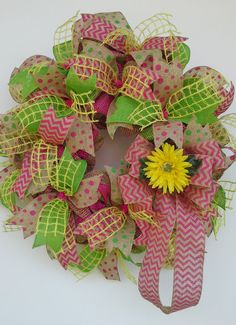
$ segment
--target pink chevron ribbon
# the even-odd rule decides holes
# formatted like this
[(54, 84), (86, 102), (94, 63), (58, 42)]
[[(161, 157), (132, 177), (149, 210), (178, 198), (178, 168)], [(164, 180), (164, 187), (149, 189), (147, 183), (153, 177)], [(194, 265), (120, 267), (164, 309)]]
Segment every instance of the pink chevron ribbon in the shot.
[[(170, 313), (196, 305), (199, 301), (202, 289), (203, 267), (204, 259), (205, 237), (204, 224), (195, 211), (190, 203), (183, 198), (176, 196), (176, 208), (169, 209), (168, 215), (159, 217), (160, 227), (151, 226), (143, 228), (145, 231), (143, 235), (147, 242), (147, 249), (139, 275), (139, 290), (142, 296), (161, 309), (164, 313)], [(168, 243), (174, 227), (176, 225), (176, 252), (174, 264), (174, 273), (173, 294), (171, 306), (164, 306), (161, 301), (159, 291), (160, 272), (168, 252)], [(143, 238), (139, 241), (143, 243)]]
[(186, 41), (187, 39), (188, 38), (184, 37), (177, 36), (173, 38), (174, 37), (162, 37), (158, 36), (160, 37), (151, 37), (144, 41), (143, 46), (142, 45), (143, 50), (158, 49), (162, 50), (166, 49), (175, 50), (177, 47), (178, 43), (182, 43)]
[[(116, 28), (113, 24), (112, 24), (101, 18), (91, 14), (89, 18), (92, 19), (90, 26), (85, 30), (83, 32), (83, 37), (92, 39), (103, 42), (104, 40), (108, 34), (117, 29)], [(82, 18), (84, 22), (88, 19), (88, 15), (82, 15)]]
[(222, 169), (225, 167), (225, 159), (223, 155), (220, 147), (216, 140), (210, 140), (209, 141), (201, 142), (200, 144), (194, 145), (191, 149), (191, 151), (195, 154), (208, 155), (208, 156), (213, 158), (213, 170)]
[(194, 203), (200, 208), (204, 210), (208, 209), (218, 189), (219, 185), (215, 182), (212, 182), (209, 187), (191, 186), (187, 187), (185, 191), (186, 198), (187, 198)]
[(45, 142), (57, 145), (62, 144), (64, 142), (68, 132), (75, 118), (75, 116), (71, 116), (60, 118), (57, 117), (53, 107), (49, 107), (45, 114), (44, 115), (41, 121), (39, 129), (39, 133), (42, 138)]
[(153, 146), (150, 142), (142, 137), (143, 136), (138, 135), (133, 142), (129, 148), (124, 158), (128, 163), (133, 164), (135, 160), (138, 160), (146, 155), (147, 156), (154, 147)]
[(151, 150), (153, 149), (153, 145), (142, 137), (138, 135), (128, 150), (125, 157), (125, 160), (131, 164), (129, 171), (129, 175), (130, 175), (136, 178), (139, 178), (141, 164), (140, 159), (141, 159), (149, 155)]
[(121, 190), (124, 201), (125, 204), (129, 204), (142, 202), (144, 200), (148, 197), (153, 195), (153, 192), (151, 188), (146, 186), (145, 182), (143, 182), (130, 176), (126, 174), (118, 177), (118, 182), (120, 190)]
[[(196, 305), (201, 297), (205, 240), (205, 233), (211, 232), (211, 218), (217, 212), (210, 206), (219, 186), (214, 180), (212, 173), (225, 168), (225, 159), (218, 144), (215, 140), (208, 140), (190, 147), (188, 153), (195, 155), (197, 159), (201, 159), (201, 164), (196, 174), (192, 176), (189, 186), (179, 195), (162, 194), (160, 190), (152, 190), (148, 183), (137, 178), (139, 167), (138, 163), (143, 154), (147, 155), (152, 149), (151, 144), (138, 135), (124, 158), (130, 164), (129, 173), (118, 177), (118, 182), (124, 203), (142, 207), (147, 211), (151, 210), (156, 213), (159, 227), (148, 223), (144, 220), (136, 220), (140, 235), (135, 240), (135, 245), (143, 245), (147, 247), (146, 252), (139, 275), (139, 288), (141, 295), (166, 313), (170, 313), (182, 309)], [(159, 280), (160, 272), (167, 258), (169, 242), (174, 229), (176, 233), (175, 248), (173, 293), (171, 306), (164, 306), (161, 301), (159, 293)], [(156, 122), (154, 126), (154, 138), (155, 146), (159, 145), (160, 135), (163, 131)], [(163, 137), (172, 138), (171, 125), (166, 123)], [(179, 146), (182, 147), (182, 140), (183, 127), (179, 124)]]
[(201, 160), (201, 164), (197, 174), (191, 177), (191, 179), (190, 183), (193, 185), (204, 187), (207, 187), (211, 185), (212, 181), (212, 177), (213, 167), (212, 169), (213, 162), (213, 158), (209, 156), (196, 154), (198, 155), (195, 155), (196, 159), (200, 159)]
[[(90, 14), (86, 14), (86, 15), (82, 14), (82, 19), (84, 23), (90, 19), (90, 23), (88, 27), (82, 30), (83, 37), (86, 38), (92, 39), (98, 41), (103, 42), (108, 35), (112, 32), (116, 30), (117, 28), (116, 26), (106, 19), (102, 18), (97, 15)], [(121, 36), (112, 42), (111, 46), (116, 50), (123, 52), (125, 51), (125, 37), (121, 35)]]
[(30, 168), (31, 156), (31, 152), (26, 152), (24, 155), (24, 157), (22, 165), (21, 173), (16, 180), (13, 186), (12, 190), (17, 193), (20, 199), (23, 199), (24, 197), (25, 192), (29, 185), (32, 179), (31, 169)]

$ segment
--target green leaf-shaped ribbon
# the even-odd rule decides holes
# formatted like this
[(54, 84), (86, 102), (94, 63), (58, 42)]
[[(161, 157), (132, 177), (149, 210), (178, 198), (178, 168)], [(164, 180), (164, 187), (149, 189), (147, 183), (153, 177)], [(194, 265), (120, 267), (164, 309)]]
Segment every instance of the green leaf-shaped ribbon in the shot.
[(107, 118), (107, 123), (123, 123), (135, 125), (138, 125), (144, 128), (152, 124), (157, 121), (163, 120), (162, 109), (160, 103), (156, 103), (148, 101), (138, 101), (130, 97), (126, 96), (121, 96), (117, 98), (117, 99), (115, 104), (116, 108), (114, 112)]
[(59, 199), (54, 199), (44, 206), (39, 215), (38, 221), (36, 229), (36, 235), (33, 247), (37, 247), (39, 246), (46, 245), (50, 247), (56, 255), (60, 252), (65, 236), (66, 229), (68, 221), (69, 213), (69, 208), (67, 202)]
[(193, 116), (196, 116), (199, 123), (204, 125), (208, 123), (212, 123), (218, 118), (213, 114), (214, 112), (222, 101), (222, 99), (219, 95), (218, 89), (214, 81), (209, 78), (202, 79), (194, 78), (189, 78), (184, 81), (183, 88), (171, 95), (166, 105), (167, 110), (169, 119), (179, 120), (187, 124)]
[(103, 249), (99, 250), (90, 250), (89, 244), (83, 248), (83, 249), (80, 253), (80, 265), (77, 266), (80, 270), (81, 271), (86, 273), (91, 271), (97, 267), (105, 256), (105, 252), (107, 252)]
[(66, 88), (69, 95), (71, 91), (76, 94), (92, 93), (96, 91), (96, 77), (97, 76), (93, 75), (87, 79), (81, 80), (83, 79), (79, 78), (75, 71), (73, 67), (69, 70), (65, 83), (66, 81)]
[(56, 61), (60, 62), (67, 59), (72, 57), (73, 55), (73, 45), (71, 40), (64, 42), (53, 46), (53, 53), (56, 60)]
[(226, 194), (222, 186), (220, 185), (218, 190), (216, 194), (215, 195), (213, 202), (216, 205), (220, 207), (224, 210), (226, 209)]
[(177, 49), (172, 53), (173, 60), (176, 59), (180, 60), (180, 62), (183, 67), (184, 68), (188, 63), (190, 59), (190, 50), (189, 46), (184, 43), (178, 43), (177, 45)]
[(7, 208), (12, 211), (14, 210), (15, 201), (16, 199), (16, 195), (12, 190), (12, 188), (17, 178), (20, 174), (20, 170), (14, 170), (4, 181), (2, 185), (1, 184), (0, 195), (1, 203)]

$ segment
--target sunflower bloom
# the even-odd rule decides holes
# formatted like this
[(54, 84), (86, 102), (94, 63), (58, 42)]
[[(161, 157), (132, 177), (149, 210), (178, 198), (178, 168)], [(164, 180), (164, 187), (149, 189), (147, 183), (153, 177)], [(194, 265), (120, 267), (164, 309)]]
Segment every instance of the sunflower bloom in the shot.
[(176, 146), (166, 143), (160, 148), (156, 148), (147, 158), (146, 166), (148, 166), (144, 168), (145, 175), (149, 180), (149, 185), (155, 188), (162, 189), (164, 194), (169, 193), (173, 193), (175, 190), (179, 193), (183, 191), (185, 187), (189, 185), (190, 181), (190, 177), (188, 168), (193, 165), (187, 161), (188, 156), (183, 154), (183, 149), (175, 149)]

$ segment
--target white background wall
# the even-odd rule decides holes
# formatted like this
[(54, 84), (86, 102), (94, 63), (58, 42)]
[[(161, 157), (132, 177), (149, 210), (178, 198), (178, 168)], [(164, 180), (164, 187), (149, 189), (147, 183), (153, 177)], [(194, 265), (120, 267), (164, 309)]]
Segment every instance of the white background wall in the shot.
[[(107, 281), (97, 272), (79, 282), (68, 272), (66, 272), (55, 262), (51, 262), (42, 248), (31, 250), (32, 239), (22, 240), (22, 233), (0, 233), (0, 325), (36, 325), (89, 324), (118, 325), (122, 324), (133, 325), (156, 324), (167, 325), (190, 324), (219, 325), (223, 324), (232, 325), (236, 324), (235, 308), (236, 296), (236, 247), (235, 243), (236, 223), (235, 213), (228, 213), (227, 224), (221, 231), (216, 241), (213, 237), (207, 241), (203, 292), (201, 301), (197, 307), (167, 316), (163, 314), (151, 304), (141, 298), (137, 288), (123, 277), (121, 283)], [(189, 67), (197, 65), (208, 65), (219, 70), (236, 84), (235, 68), (236, 54), (235, 40), (236, 24), (235, 18), (236, 0), (175, 0), (145, 0), (141, 1), (115, 0), (106, 1), (44, 0), (0, 0), (0, 111), (3, 112), (14, 104), (8, 93), (7, 81), (14, 66), (19, 66), (24, 59), (33, 54), (52, 55), (53, 33), (55, 29), (77, 11), (95, 13), (101, 11), (123, 11), (133, 27), (142, 20), (158, 12), (171, 12), (174, 16), (174, 21), (182, 33), (190, 38), (189, 42), (192, 52), (191, 61)], [(166, 283), (169, 277), (168, 272), (164, 272), (162, 286), (163, 296), (166, 301), (170, 294), (170, 286)], [(235, 167), (226, 174), (225, 179), (235, 179)], [(1, 209), (0, 221), (8, 215), (6, 210)], [(229, 111), (236, 112), (236, 102)]]

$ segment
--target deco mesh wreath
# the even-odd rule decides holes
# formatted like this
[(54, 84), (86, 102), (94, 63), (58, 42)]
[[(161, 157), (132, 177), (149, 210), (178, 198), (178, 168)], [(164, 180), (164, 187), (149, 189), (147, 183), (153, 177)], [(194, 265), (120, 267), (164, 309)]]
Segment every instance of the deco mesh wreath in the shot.
[[(234, 114), (221, 116), (229, 107), (234, 97), (234, 86), (215, 70), (206, 66), (199, 66), (183, 72), (190, 58), (190, 49), (186, 44), (187, 38), (181, 37), (167, 14), (158, 14), (144, 21), (133, 30), (120, 12), (113, 13), (82, 14), (80, 20), (77, 14), (56, 30), (53, 51), (55, 59), (40, 55), (31, 56), (12, 72), (9, 84), (10, 93), (18, 105), (1, 117), (0, 143), (1, 155), (9, 159), (0, 173), (1, 183), (0, 195), (2, 204), (10, 210), (13, 215), (4, 222), (5, 231), (22, 229), (25, 238), (35, 235), (34, 247), (45, 245), (49, 256), (81, 278), (97, 267), (107, 279), (119, 280), (118, 265), (134, 283), (135, 280), (126, 263), (132, 263), (140, 267), (138, 284), (141, 295), (167, 314), (197, 304), (201, 295), (205, 244), (205, 237), (217, 232), (224, 217), (226, 208), (230, 208), (236, 183), (219, 180), (224, 172), (234, 162), (236, 155), (236, 140), (227, 130), (226, 126), (235, 127), (236, 118)], [(119, 127), (126, 136), (135, 135), (134, 140), (119, 167), (107, 167), (102, 171), (94, 170), (96, 152), (102, 144), (101, 129), (105, 129), (112, 138)], [(159, 277), (162, 267), (173, 267), (174, 275), (172, 304), (168, 307), (162, 305), (159, 294)], [(144, 253), (142, 263), (135, 262), (135, 254)]]

